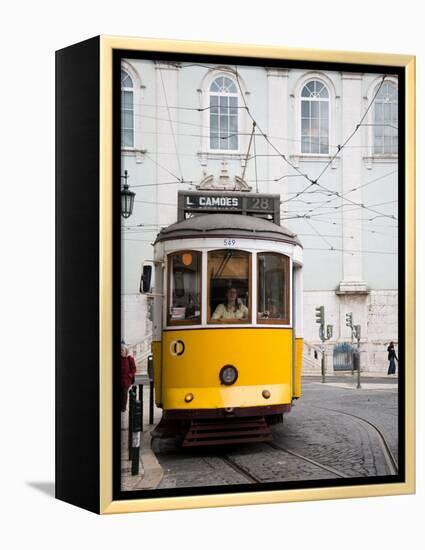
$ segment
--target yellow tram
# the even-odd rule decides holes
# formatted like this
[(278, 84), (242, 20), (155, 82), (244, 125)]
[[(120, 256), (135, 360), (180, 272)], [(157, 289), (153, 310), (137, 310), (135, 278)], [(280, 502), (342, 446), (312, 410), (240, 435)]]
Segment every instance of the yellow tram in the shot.
[(293, 400), (301, 396), (302, 340), (302, 247), (296, 236), (279, 223), (279, 195), (256, 195), (249, 198), (252, 208), (247, 207), (247, 194), (225, 194), (193, 192), (179, 198), (179, 204), (186, 200), (191, 216), (161, 230), (154, 244), (153, 342), (152, 347), (154, 371), (155, 402), (164, 412), (156, 432), (159, 436), (179, 429), (185, 435), (183, 445), (200, 445), (247, 441), (271, 440), (269, 424), (280, 420), (283, 413), (290, 411)]

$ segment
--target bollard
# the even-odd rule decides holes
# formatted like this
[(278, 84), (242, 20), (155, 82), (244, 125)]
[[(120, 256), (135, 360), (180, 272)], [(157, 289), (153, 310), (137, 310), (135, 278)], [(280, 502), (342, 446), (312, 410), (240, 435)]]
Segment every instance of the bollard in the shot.
[(150, 380), (152, 381), (154, 377), (153, 364), (153, 356), (151, 355), (149, 355), (147, 361), (147, 373), (149, 377)]
[(150, 386), (149, 405), (149, 423), (150, 425), (154, 424), (154, 383), (152, 379), (150, 381)]
[(142, 427), (142, 403), (138, 400), (134, 400), (133, 405), (133, 410), (131, 430), (131, 474), (135, 475), (139, 474), (140, 454), (140, 442)]
[(153, 356), (149, 354), (147, 362), (147, 373), (149, 377), (150, 383), (149, 406), (149, 423), (151, 426), (154, 422), (154, 377), (153, 360)]
[(131, 460), (132, 454), (132, 449), (131, 434), (133, 422), (133, 408), (134, 402), (136, 398), (136, 389), (133, 385), (129, 390), (129, 406), (128, 429), (128, 444), (129, 460)]
[(141, 404), (141, 420), (142, 432), (143, 430), (143, 421), (144, 405), (143, 388), (144, 388), (143, 384), (139, 384), (139, 400)]

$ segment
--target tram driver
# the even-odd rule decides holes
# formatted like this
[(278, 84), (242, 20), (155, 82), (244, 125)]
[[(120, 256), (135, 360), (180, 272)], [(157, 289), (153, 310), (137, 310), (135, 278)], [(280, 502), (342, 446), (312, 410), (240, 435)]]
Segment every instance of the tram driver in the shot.
[(230, 286), (226, 293), (226, 299), (225, 303), (220, 303), (216, 308), (212, 316), (212, 320), (240, 319), (246, 320), (248, 317), (248, 309), (242, 302), (238, 297), (236, 288)]

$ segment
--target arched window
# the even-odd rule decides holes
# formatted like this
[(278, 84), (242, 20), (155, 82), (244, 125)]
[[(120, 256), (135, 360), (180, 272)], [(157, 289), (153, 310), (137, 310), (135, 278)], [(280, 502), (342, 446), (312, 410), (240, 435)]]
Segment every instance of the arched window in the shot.
[(210, 149), (217, 150), (238, 150), (238, 91), (235, 82), (230, 78), (226, 76), (219, 76), (212, 82), (209, 92), (210, 122)]
[(123, 148), (128, 147), (134, 147), (134, 99), (133, 82), (129, 74), (125, 71), (121, 69), (121, 145)]
[(308, 154), (329, 154), (329, 93), (327, 88), (320, 80), (311, 80), (302, 88), (301, 95), (301, 152)]
[(374, 154), (396, 154), (398, 149), (398, 93), (397, 86), (392, 82), (384, 82), (376, 96), (374, 104), (374, 114), (373, 118), (374, 130)]

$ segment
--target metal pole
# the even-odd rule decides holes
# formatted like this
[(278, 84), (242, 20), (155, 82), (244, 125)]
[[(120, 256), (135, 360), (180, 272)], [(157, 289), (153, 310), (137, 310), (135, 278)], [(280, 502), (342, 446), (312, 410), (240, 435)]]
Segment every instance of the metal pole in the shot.
[(134, 443), (134, 447), (132, 447), (132, 456), (131, 463), (132, 461), (131, 470), (131, 474), (134, 475), (138, 475), (139, 473), (140, 451), (140, 432), (134, 432), (132, 435), (133, 438), (138, 438), (138, 442), (136, 439), (133, 443)]
[(141, 422), (142, 432), (143, 430), (143, 412), (144, 407), (143, 392), (143, 384), (139, 384), (139, 398), (141, 405)]
[(141, 424), (141, 402), (137, 400), (134, 400), (133, 407), (133, 420), (131, 432), (132, 451), (131, 458), (131, 471), (132, 475), (138, 475), (139, 473), (140, 454)]
[(149, 423), (150, 425), (154, 424), (154, 383), (152, 379), (150, 382), (149, 408)]
[(128, 446), (129, 460), (133, 459), (132, 458), (132, 436), (133, 414), (133, 404), (135, 397), (132, 386), (129, 390), (129, 405), (128, 426)]
[(322, 376), (322, 383), (325, 383), (325, 355), (324, 346), (322, 343), (322, 360), (321, 364)]
[(357, 350), (358, 354), (357, 377), (357, 389), (361, 389), (360, 374), (360, 363), (361, 365), (360, 358), (360, 339), (358, 339), (357, 342), (358, 343)]

